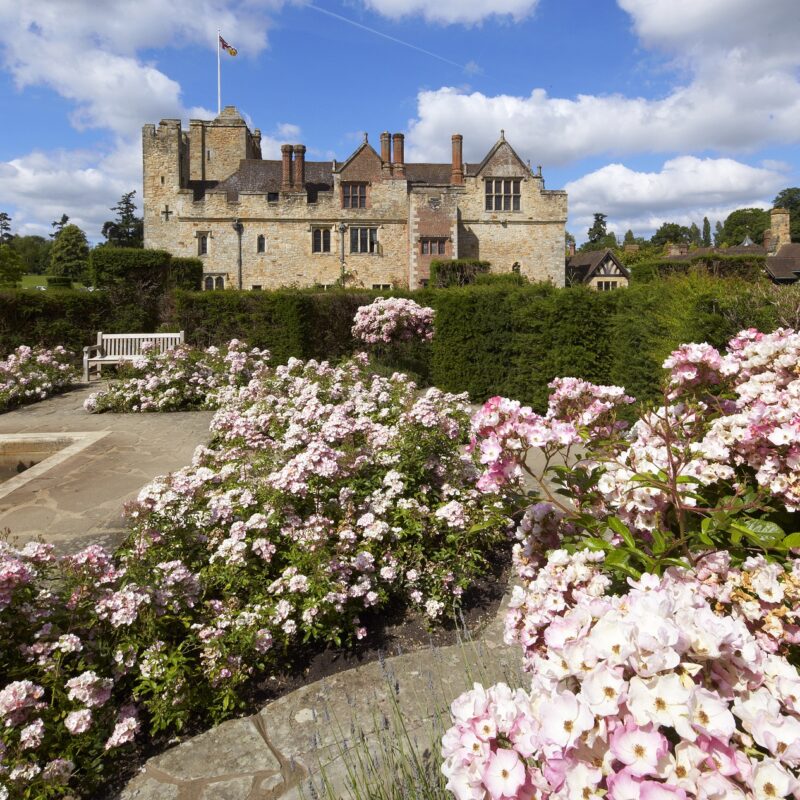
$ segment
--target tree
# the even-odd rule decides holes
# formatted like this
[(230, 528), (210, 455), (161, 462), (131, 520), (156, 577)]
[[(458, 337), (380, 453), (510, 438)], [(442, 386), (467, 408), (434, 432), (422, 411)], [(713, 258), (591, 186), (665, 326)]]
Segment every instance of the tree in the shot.
[(715, 247), (721, 247), (722, 243), (723, 235), (723, 228), (722, 224), (719, 220), (715, 223), (714, 244)]
[(11, 218), (7, 212), (0, 212), (0, 244), (8, 244), (13, 240), (13, 235), (11, 232)]
[(10, 245), (22, 261), (26, 272), (34, 274), (43, 274), (47, 272), (50, 264), (50, 253), (53, 242), (41, 236), (21, 236), (17, 235), (11, 240)]
[(785, 189), (778, 193), (773, 202), (773, 207), (789, 209), (790, 214), (790, 224), (791, 240), (794, 242), (800, 242), (800, 188), (795, 187)]
[(24, 273), (24, 267), (20, 258), (14, 251), (9, 244), (0, 244), (0, 285), (15, 285), (22, 277)]
[(133, 200), (136, 190), (123, 194), (117, 205), (110, 209), (117, 212), (116, 218), (112, 221), (105, 221), (102, 230), (102, 234), (107, 240), (108, 245), (120, 247), (143, 247), (143, 219), (135, 215), (136, 206)]
[(701, 242), (701, 233), (699, 227), (693, 221), (689, 228), (689, 240), (692, 245), (696, 246), (700, 246)]
[(633, 231), (630, 229), (625, 232), (624, 238), (624, 244), (635, 244), (636, 242), (635, 237)]
[(68, 224), (59, 232), (52, 245), (51, 258), (51, 275), (67, 276), (77, 281), (86, 275), (88, 269), (89, 247), (85, 233), (76, 225)]
[(670, 243), (679, 243), (688, 244), (690, 241), (690, 229), (677, 223), (671, 222), (664, 222), (658, 229), (651, 239), (651, 243), (658, 247), (662, 247)]
[(702, 247), (711, 247), (712, 242), (711, 237), (711, 229), (709, 219), (706, 217), (703, 218), (702, 236)]
[(588, 242), (593, 245), (597, 243), (608, 235), (606, 224), (607, 215), (602, 213), (595, 213), (593, 225), (588, 229)]
[(721, 243), (730, 246), (740, 245), (748, 235), (754, 243), (761, 244), (764, 232), (770, 227), (770, 213), (760, 208), (744, 208), (733, 211), (725, 220), (722, 226), (722, 236)]
[(68, 215), (64, 213), (60, 219), (52, 222), (51, 226), (55, 231), (49, 235), (51, 239), (55, 239), (59, 236), (63, 229), (68, 223), (69, 219)]

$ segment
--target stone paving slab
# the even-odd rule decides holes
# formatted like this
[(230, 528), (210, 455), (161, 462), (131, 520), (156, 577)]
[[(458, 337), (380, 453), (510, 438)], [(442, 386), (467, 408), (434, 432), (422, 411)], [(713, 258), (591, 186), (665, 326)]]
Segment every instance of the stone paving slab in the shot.
[(212, 411), (139, 414), (90, 414), (83, 409), (84, 400), (104, 384), (95, 382), (50, 399), (0, 414), (0, 434), (31, 434), (108, 431), (106, 436), (0, 499), (0, 530), (9, 529), (13, 537), (23, 543), (40, 537), (55, 544), (58, 552), (73, 552), (91, 543), (100, 543), (112, 549), (122, 541), (125, 532), (122, 510), (124, 503), (135, 498), (142, 486), (158, 475), (177, 470), (189, 463), (196, 447), (207, 442)]
[(392, 780), (391, 774), (380, 775), (390, 751), (398, 754), (398, 737), (413, 745), (423, 758), (434, 756), (451, 701), (476, 681), (489, 685), (501, 681), (523, 686), (519, 648), (504, 645), (501, 630), (507, 598), (496, 617), (477, 640), (440, 648), (429, 648), (367, 664), (326, 678), (299, 689), (271, 703), (252, 716), (229, 721), (149, 760), (115, 800), (308, 800), (331, 797), (350, 798), (354, 774), (360, 775), (359, 761), (370, 757), (376, 780)]

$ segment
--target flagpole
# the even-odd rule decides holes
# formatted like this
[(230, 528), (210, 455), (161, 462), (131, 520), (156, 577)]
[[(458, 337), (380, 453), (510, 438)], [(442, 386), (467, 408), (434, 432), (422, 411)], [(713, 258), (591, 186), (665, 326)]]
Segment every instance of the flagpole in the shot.
[(221, 32), (218, 28), (217, 45), (217, 85), (218, 90), (217, 94), (218, 104), (218, 117), (221, 113), (221, 79), (220, 56), (220, 42)]

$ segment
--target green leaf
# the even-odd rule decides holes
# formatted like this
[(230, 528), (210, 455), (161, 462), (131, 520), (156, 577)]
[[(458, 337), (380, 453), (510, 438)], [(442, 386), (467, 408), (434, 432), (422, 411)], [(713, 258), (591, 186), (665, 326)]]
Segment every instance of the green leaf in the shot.
[(782, 543), (787, 549), (796, 548), (800, 548), (800, 532), (796, 532), (787, 536), (783, 539)]
[(608, 518), (607, 522), (610, 528), (621, 537), (628, 547), (635, 550), (636, 548), (636, 542), (628, 527), (618, 518), (614, 516)]
[(776, 545), (781, 542), (785, 534), (782, 528), (775, 523), (769, 521), (750, 518), (743, 518), (732, 522), (729, 527), (734, 543), (739, 542), (733, 537), (737, 534), (744, 535), (758, 546), (767, 549)]

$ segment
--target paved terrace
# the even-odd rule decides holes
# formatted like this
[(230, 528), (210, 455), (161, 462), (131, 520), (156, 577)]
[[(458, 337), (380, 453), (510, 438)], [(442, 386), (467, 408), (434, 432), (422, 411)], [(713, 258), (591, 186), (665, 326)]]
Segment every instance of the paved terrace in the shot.
[(39, 538), (54, 544), (60, 553), (73, 552), (89, 544), (99, 543), (111, 548), (120, 544), (124, 536), (122, 509), (124, 503), (136, 497), (141, 487), (158, 475), (174, 471), (188, 464), (196, 447), (207, 442), (212, 411), (160, 414), (90, 414), (83, 410), (83, 401), (103, 384), (97, 382), (44, 401), (0, 414), (0, 436), (78, 432), (107, 433), (79, 452), (3, 496), (4, 484), (0, 483), (0, 530), (9, 529), (13, 537), (22, 543)]

